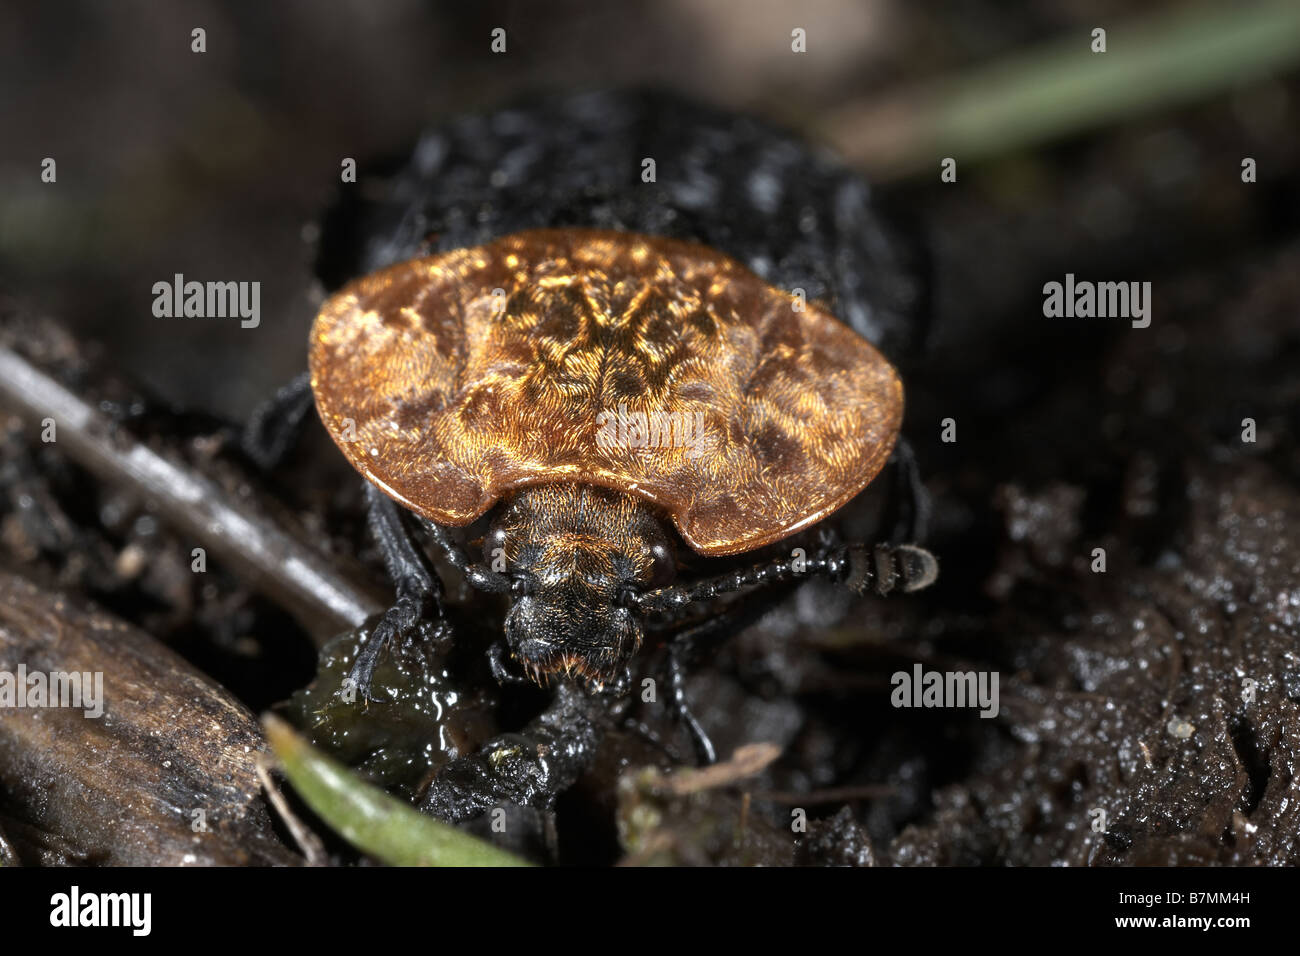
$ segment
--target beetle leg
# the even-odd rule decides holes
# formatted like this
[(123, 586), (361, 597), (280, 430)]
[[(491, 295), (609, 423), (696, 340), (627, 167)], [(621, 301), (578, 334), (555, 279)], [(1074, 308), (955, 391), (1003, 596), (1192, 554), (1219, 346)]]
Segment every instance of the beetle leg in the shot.
[(711, 651), (755, 622), (782, 600), (798, 585), (788, 581), (783, 587), (779, 585), (768, 590), (761, 599), (737, 601), (707, 619), (683, 627), (668, 638), (666, 659), (670, 690), (669, 703), (673, 716), (687, 727), (699, 761), (706, 765), (716, 762), (716, 749), (691, 709), (685, 693), (684, 677), (688, 665), (705, 650)]
[[(691, 604), (736, 591), (762, 588), (765, 597), (783, 597), (798, 585), (798, 579), (819, 573), (861, 595), (869, 590), (881, 596), (898, 591), (906, 593), (926, 588), (938, 578), (938, 561), (931, 552), (914, 545), (877, 544), (873, 547), (856, 544), (831, 548), (815, 558), (785, 558), (746, 569), (737, 570), (684, 587), (669, 588), (645, 595), (639, 603), (642, 611), (680, 611)], [(730, 637), (762, 616), (776, 601), (745, 599), (735, 601), (724, 613), (681, 629), (668, 640), (667, 663), (671, 694), (669, 699), (674, 716), (687, 727), (701, 763), (716, 763), (716, 749), (688, 705), (684, 688), (685, 659), (703, 642), (713, 643)]]
[(531, 683), (525, 675), (511, 671), (506, 661), (507, 649), (504, 640), (497, 640), (490, 645), (488, 651), (488, 658), (489, 668), (493, 677), (499, 685), (510, 684), (527, 684)]
[(889, 461), (895, 467), (895, 481), (902, 485), (900, 497), (902, 502), (891, 540), (918, 543), (925, 541), (932, 507), (929, 493), (921, 479), (914, 451), (907, 439), (900, 435)]
[(716, 751), (710, 738), (693, 713), (686, 698), (683, 659), (688, 649), (683, 642), (675, 641), (669, 644), (667, 658), (671, 694), (670, 704), (674, 716), (684, 724), (690, 734), (699, 762), (703, 765), (711, 765), (717, 762)]
[(509, 590), (511, 585), (510, 580), (506, 575), (493, 571), (483, 565), (472, 562), (464, 550), (443, 527), (421, 516), (419, 520), (429, 536), (432, 544), (436, 547), (452, 567), (461, 573), (469, 584), (479, 590), (494, 593), (502, 593)]
[(282, 388), (271, 398), (256, 408), (240, 436), (240, 445), (245, 455), (264, 471), (273, 469), (294, 446), (301, 434), (301, 427), (313, 405), (313, 395), (310, 385), (310, 372), (303, 372)]
[(442, 585), (418, 547), (404, 521), (399, 506), (368, 482), (365, 490), (368, 509), (368, 522), (396, 591), (395, 601), (371, 632), (358, 654), (349, 676), (364, 697), (371, 699), (370, 688), (374, 670), (384, 649), (394, 637), (406, 638), (433, 610), (441, 615)]

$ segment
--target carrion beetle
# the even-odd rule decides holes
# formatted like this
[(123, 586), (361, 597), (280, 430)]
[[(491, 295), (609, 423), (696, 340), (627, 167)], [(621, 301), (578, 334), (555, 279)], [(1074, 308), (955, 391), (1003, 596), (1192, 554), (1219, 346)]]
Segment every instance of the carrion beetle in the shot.
[[(828, 544), (809, 556), (800, 549), (753, 566), (688, 581), (678, 577), (680, 548), (707, 557), (737, 555), (773, 544), (817, 523), (857, 495), (881, 471), (898, 442), (903, 406), (902, 385), (891, 363), (859, 333), (894, 312), (863, 297), (874, 280), (851, 271), (886, 252), (857, 178), (758, 125), (655, 96), (574, 98), (455, 127), (415, 165), (437, 194), (427, 154), (455, 156), (457, 136), (503, 130), (495, 146), (476, 145), (475, 156), (498, 150), (502, 170), (540, 161), (547, 226), (483, 202), (475, 222), (496, 216), (501, 233), (484, 238), (446, 194), (406, 208), (396, 234), (425, 231), (419, 244), (387, 238), (365, 247), (384, 251), (357, 260), (375, 269), (337, 289), (320, 310), (309, 340), (310, 379), (285, 392), (301, 416), (312, 395), (331, 437), (366, 480), (372, 527), (396, 586), (397, 599), (358, 654), (351, 675), (366, 695), (385, 644), (437, 610), (442, 589), (407, 525), (402, 509), (418, 515), (431, 545), (478, 590), (509, 595), (503, 643), (492, 650), (498, 679), (511, 677), (504, 650), (533, 682), (573, 678), (593, 689), (622, 688), (648, 619), (670, 622), (656, 631), (668, 646), (674, 709), (690, 729), (704, 760), (714, 753), (684, 700), (676, 638), (700, 628), (671, 626), (691, 605), (725, 594), (818, 575), (862, 593), (918, 590), (936, 579), (935, 557), (915, 543)], [(557, 112), (577, 126), (598, 124), (602, 107), (641, 116), (641, 135), (696, 135), (708, 148), (687, 150), (694, 159), (731, 141), (733, 152), (804, 176), (787, 192), (805, 201), (791, 257), (773, 249), (782, 203), (750, 191), (765, 215), (758, 251), (746, 246), (741, 209), (733, 229), (700, 219), (698, 193), (633, 198), (598, 149), (593, 170), (568, 170), (547, 147)], [(447, 530), (486, 516), (491, 521), (478, 561)], [(789, 275), (824, 252), (827, 262), (808, 267), (811, 301), (790, 292)], [(532, 129), (525, 160), (511, 160), (509, 138)], [(462, 169), (458, 188), (473, 199), (475, 171)], [(488, 165), (480, 171), (497, 188), (511, 179)], [(825, 236), (804, 228), (821, 214)]]

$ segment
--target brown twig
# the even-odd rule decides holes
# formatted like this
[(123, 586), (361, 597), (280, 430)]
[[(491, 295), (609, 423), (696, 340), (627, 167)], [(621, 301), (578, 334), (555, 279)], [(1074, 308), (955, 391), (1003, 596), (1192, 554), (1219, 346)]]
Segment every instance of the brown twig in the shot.
[(100, 413), (12, 350), (0, 345), (0, 403), (39, 422), (49, 417), (55, 422), (57, 444), (75, 461), (104, 479), (129, 488), (155, 504), (168, 522), (225, 560), (250, 585), (288, 607), (319, 640), (327, 639), (342, 627), (356, 627), (383, 608), (363, 587), (342, 575), (322, 555), (264, 516), (249, 514), (220, 487), (185, 464), (176, 463), (134, 440)]
[(310, 866), (328, 866), (328, 857), (323, 843), (319, 837), (294, 813), (270, 774), (265, 756), (259, 753), (255, 763), (257, 776), (268, 799), (287, 827)]
[(699, 769), (681, 770), (667, 777), (665, 781), (666, 788), (675, 794), (687, 794), (729, 786), (760, 772), (780, 756), (780, 748), (771, 743), (756, 743), (743, 746), (737, 749), (730, 760)]

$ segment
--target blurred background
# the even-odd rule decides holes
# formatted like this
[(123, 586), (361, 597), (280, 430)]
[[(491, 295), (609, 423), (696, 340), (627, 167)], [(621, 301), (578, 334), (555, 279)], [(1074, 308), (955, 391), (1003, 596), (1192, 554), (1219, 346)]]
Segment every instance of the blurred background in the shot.
[[(1294, 4), (1158, 2), (1135, 6), (1118, 0), (964, 0), (939, 7), (892, 0), (677, 0), (612, 4), (499, 2), (145, 3), (0, 4), (0, 284), (27, 305), (104, 344), (112, 362), (171, 402), (238, 418), (304, 366), (306, 333), (320, 297), (311, 276), (312, 240), (321, 210), (337, 195), (341, 157), (367, 159), (404, 150), (424, 126), (449, 113), (495, 106), (525, 92), (652, 85), (760, 115), (840, 150), (928, 232), (935, 261), (936, 348), (961, 348), (962, 332), (1039, 301), (1043, 280), (1093, 268), (1101, 277), (1154, 279), (1171, 267), (1220, 261), (1296, 226), (1297, 89), (1300, 25)], [(155, 320), (151, 285), (178, 272), (197, 278), (257, 279), (262, 283), (262, 327), (243, 331), (236, 322)], [(939, 159), (958, 158), (958, 184), (939, 183)], [(1242, 188), (1241, 157), (1257, 159), (1259, 183)], [(57, 159), (57, 184), (39, 180), (44, 157)], [(491, 30), (507, 30), (507, 53), (490, 52)], [(1089, 50), (1097, 27), (1108, 31), (1105, 57)], [(193, 28), (206, 30), (206, 53), (190, 52)], [(793, 29), (806, 30), (807, 53), (791, 52)], [(1138, 257), (1143, 275), (1123, 272)]]

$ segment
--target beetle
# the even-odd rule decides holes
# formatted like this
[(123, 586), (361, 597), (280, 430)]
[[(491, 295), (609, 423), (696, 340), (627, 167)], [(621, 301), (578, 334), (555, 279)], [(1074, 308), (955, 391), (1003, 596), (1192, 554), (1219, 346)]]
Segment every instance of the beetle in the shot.
[[(881, 353), (824, 309), (769, 285), (738, 261), (699, 243), (614, 230), (563, 228), (526, 230), (477, 246), (402, 262), (352, 281), (324, 302), (310, 334), (310, 385), (323, 423), (351, 464), (367, 479), (399, 598), (354, 663), (353, 678), (366, 693), (385, 642), (409, 630), (436, 599), (438, 587), (405, 543), (393, 502), (419, 517), (433, 543), (474, 588), (511, 597), (504, 625), (505, 649), (534, 683), (575, 679), (596, 690), (626, 685), (629, 662), (644, 641), (644, 619), (653, 614), (678, 614), (695, 602), (800, 576), (823, 575), (860, 593), (919, 590), (935, 580), (938, 562), (917, 544), (831, 547), (684, 584), (676, 582), (679, 544), (705, 557), (736, 555), (776, 543), (821, 520), (857, 495), (882, 470), (898, 438), (904, 401), (899, 376)], [(448, 532), (492, 513), (482, 560), (473, 560)], [(691, 726), (706, 758), (712, 749)]]
[[(860, 592), (915, 590), (934, 580), (938, 563), (921, 546), (928, 502), (909, 448), (898, 432), (903, 390), (886, 355), (916, 353), (925, 331), (924, 248), (905, 221), (885, 217), (862, 180), (831, 157), (758, 120), (649, 90), (537, 97), (485, 114), (452, 117), (423, 134), (407, 162), (369, 166), (364, 189), (346, 186), (324, 218), (315, 269), (332, 294), (319, 313), (309, 347), (311, 368), (253, 414), (241, 442), (248, 457), (267, 470), (288, 452), (315, 402), (343, 453), (364, 476), (369, 520), (397, 597), (356, 654), (351, 676), (366, 695), (382, 648), (440, 611), (441, 584), (409, 524), (413, 513), (429, 545), (479, 590), (506, 595), (511, 606), (488, 660), (498, 681), (573, 679), (592, 689), (623, 690), (628, 662), (651, 637), (666, 648), (671, 706), (706, 761), (713, 749), (684, 699), (683, 666), (692, 649), (736, 633), (807, 576), (830, 578)], [(898, 469), (911, 526), (882, 545), (835, 545), (824, 519), (871, 480), (888, 458)], [(681, 572), (695, 557), (733, 562), (814, 527), (824, 540), (769, 561), (692, 580)], [(477, 514), (490, 522), (480, 560), (451, 535)], [(622, 357), (625, 368), (607, 366), (602, 401), (583, 395), (596, 356)], [(766, 381), (742, 376), (743, 362), (800, 352), (804, 357), (765, 365)], [(583, 310), (601, 284), (617, 293), (600, 308)], [(647, 156), (657, 158), (659, 176), (645, 175)]]

